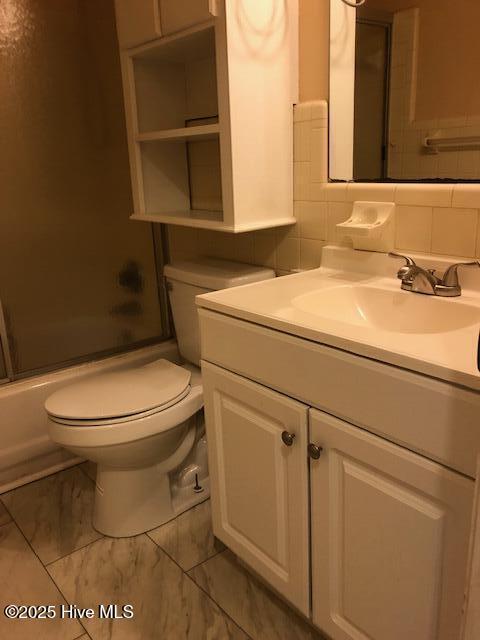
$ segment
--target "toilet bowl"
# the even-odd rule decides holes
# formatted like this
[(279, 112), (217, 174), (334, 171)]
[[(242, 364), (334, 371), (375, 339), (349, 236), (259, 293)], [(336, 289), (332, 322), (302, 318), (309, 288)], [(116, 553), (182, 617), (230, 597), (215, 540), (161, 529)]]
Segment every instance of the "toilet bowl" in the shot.
[[(170, 473), (185, 461), (202, 435), (201, 409), (203, 401), (200, 371), (193, 366), (180, 367), (165, 360), (159, 360), (149, 364), (122, 372), (96, 376), (58, 391), (47, 399), (45, 406), (48, 416), (50, 438), (79, 456), (97, 463), (96, 493), (93, 520), (94, 527), (106, 535), (117, 537), (132, 536), (158, 526), (209, 496), (208, 488), (203, 481), (207, 469), (199, 469), (197, 473), (203, 489), (202, 493), (193, 494), (193, 499), (177, 503), (172, 498)], [(152, 394), (151, 400), (145, 392), (145, 386)], [(130, 398), (128, 403), (124, 402), (125, 394)]]
[(165, 268), (180, 354), (190, 362), (181, 366), (163, 359), (124, 371), (97, 375), (57, 391), (46, 400), (45, 407), (48, 416), (49, 434), (52, 440), (79, 456), (97, 463), (97, 474), (93, 526), (102, 533), (114, 537), (133, 536), (157, 527), (210, 496), (203, 418), (203, 398), (200, 368), (200, 343), (194, 296), (210, 291), (273, 277), (273, 270), (205, 258), (199, 261), (170, 265)]

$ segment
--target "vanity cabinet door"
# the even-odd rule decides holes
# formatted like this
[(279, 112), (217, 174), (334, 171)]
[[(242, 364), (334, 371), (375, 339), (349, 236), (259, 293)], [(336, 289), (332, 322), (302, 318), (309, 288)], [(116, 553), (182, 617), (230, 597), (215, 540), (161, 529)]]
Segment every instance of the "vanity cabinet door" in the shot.
[[(305, 614), (309, 615), (308, 468), (306, 451), (308, 410), (306, 406), (291, 399), (206, 362), (202, 362), (202, 369), (211, 488), (213, 526), (214, 534), (269, 584)], [(291, 446), (288, 434), (294, 435)]]
[(323, 447), (320, 459), (311, 461), (312, 549), (312, 602), (314, 623), (335, 640), (454, 640), (459, 638), (464, 597), (470, 521), (473, 500), (474, 482), (420, 456), (316, 410), (310, 410), (311, 441)]

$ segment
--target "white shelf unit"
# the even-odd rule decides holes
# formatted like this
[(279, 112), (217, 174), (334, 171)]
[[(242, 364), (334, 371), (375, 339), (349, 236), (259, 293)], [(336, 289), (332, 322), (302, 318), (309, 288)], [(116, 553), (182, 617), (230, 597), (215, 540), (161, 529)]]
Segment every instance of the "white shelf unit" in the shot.
[(280, 9), (274, 32), (264, 24), (264, 35), (258, 25), (259, 16), (238, 15), (237, 1), (217, 3), (218, 16), (178, 32), (121, 52), (125, 103), (134, 206), (133, 219), (220, 230), (235, 233), (296, 223), (293, 214), (293, 138), (292, 105), (295, 100), (291, 70), (296, 68), (296, 0), (278, 4)]

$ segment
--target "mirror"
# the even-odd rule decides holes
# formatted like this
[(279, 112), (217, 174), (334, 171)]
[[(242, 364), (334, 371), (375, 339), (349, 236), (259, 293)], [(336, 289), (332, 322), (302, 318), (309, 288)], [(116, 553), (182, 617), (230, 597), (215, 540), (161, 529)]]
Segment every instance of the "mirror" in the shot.
[(478, 34), (480, 22), (480, 1), (473, 0), (366, 0), (356, 10), (341, 0), (330, 0), (331, 15), (330, 38), (330, 102), (331, 118), (330, 141), (330, 179), (383, 182), (388, 181), (480, 181), (480, 84), (478, 76), (480, 65), (480, 44)]

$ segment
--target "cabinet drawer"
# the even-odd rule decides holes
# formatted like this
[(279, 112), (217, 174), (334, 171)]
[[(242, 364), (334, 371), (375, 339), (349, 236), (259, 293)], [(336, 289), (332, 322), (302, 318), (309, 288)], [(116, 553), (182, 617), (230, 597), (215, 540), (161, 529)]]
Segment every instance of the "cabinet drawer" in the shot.
[[(213, 529), (215, 534), (219, 538), (281, 594), (306, 615), (309, 615), (308, 471), (306, 454), (308, 409), (304, 405), (203, 361), (202, 368), (211, 487)], [(284, 431), (294, 437), (292, 441), (284, 435), (287, 443), (281, 438)]]
[(204, 309), (199, 309), (202, 350), (203, 359), (250, 378), (319, 409), (367, 429), (474, 478), (476, 470), (476, 457), (480, 449), (480, 394), (392, 366)]

